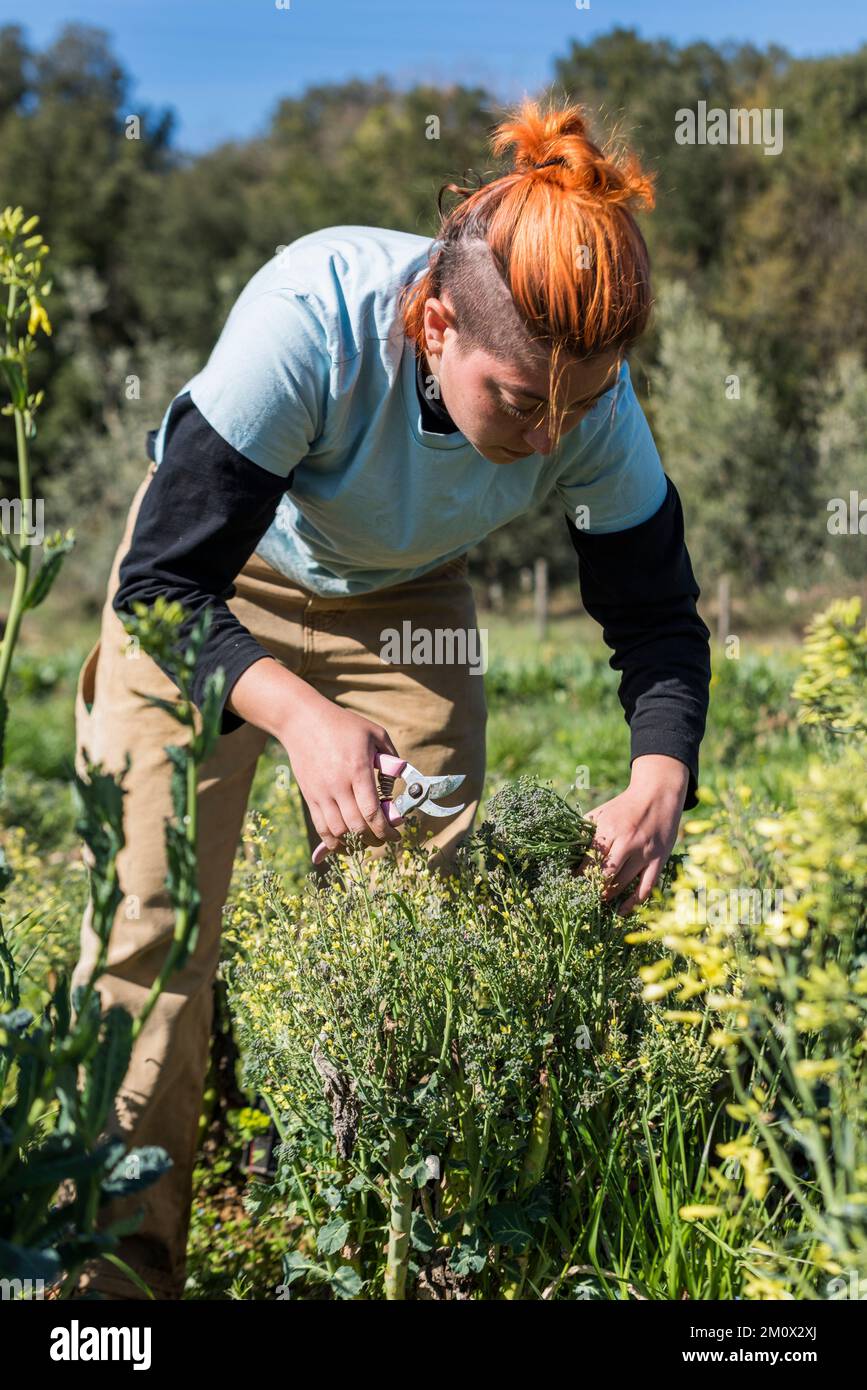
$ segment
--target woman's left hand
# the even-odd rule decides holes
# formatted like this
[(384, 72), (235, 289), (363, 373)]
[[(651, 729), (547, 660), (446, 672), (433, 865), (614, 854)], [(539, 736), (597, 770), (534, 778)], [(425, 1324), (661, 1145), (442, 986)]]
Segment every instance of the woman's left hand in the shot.
[[(634, 759), (629, 788), (586, 814), (598, 826), (594, 842), (607, 883), (603, 898), (608, 902), (621, 895), (634, 878), (639, 877), (638, 885), (618, 907), (618, 912), (625, 916), (639, 903), (646, 901), (657, 881), (676, 840), (689, 780), (688, 768), (679, 760), (665, 755), (647, 754)], [(582, 866), (590, 862), (586, 857)]]

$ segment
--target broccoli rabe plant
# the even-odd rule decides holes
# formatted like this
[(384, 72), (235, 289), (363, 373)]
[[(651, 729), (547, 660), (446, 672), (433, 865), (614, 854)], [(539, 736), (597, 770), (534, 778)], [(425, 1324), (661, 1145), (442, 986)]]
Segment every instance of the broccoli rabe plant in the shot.
[[(233, 951), (226, 967), (248, 1082), (267, 1099), (281, 1136), (279, 1179), (255, 1193), (256, 1215), (303, 1223), (298, 1244), (285, 1261), (285, 1287), (293, 1296), (313, 1296), (323, 1287), (340, 1299), (575, 1297), (576, 1261), (584, 1260), (621, 1295), (629, 1279), (600, 1260), (600, 1190), (618, 1186), (610, 1218), (629, 1227), (646, 1198), (630, 1194), (631, 1171), (648, 1168), (643, 1151), (663, 1097), (668, 1072), (679, 1080), (697, 1149), (707, 1140), (701, 1112), (721, 1074), (708, 1049), (666, 1027), (642, 1001), (636, 960), (623, 944), (627, 923), (603, 900), (598, 868), (576, 877), (567, 861), (542, 866), (534, 889), (502, 862), (486, 874), (473, 868), (470, 855), (453, 878), (433, 873), (423, 852), (405, 851), (402, 862), (367, 865), (360, 853), (336, 857), (327, 886), (310, 884), (293, 897), (268, 866), (265, 844), (255, 911), (237, 914), (225, 933)], [(666, 1266), (671, 1283), (687, 1279), (677, 1255)], [(689, 1176), (682, 1200), (696, 1196)], [(619, 1235), (605, 1249), (622, 1249)]]
[(523, 776), (504, 785), (487, 803), (485, 819), (478, 831), (477, 840), (484, 850), (489, 864), (503, 859), (524, 871), (531, 879), (537, 877), (544, 863), (551, 861), (566, 867), (579, 865), (592, 845), (596, 828), (594, 824), (549, 787), (538, 783), (532, 778)]

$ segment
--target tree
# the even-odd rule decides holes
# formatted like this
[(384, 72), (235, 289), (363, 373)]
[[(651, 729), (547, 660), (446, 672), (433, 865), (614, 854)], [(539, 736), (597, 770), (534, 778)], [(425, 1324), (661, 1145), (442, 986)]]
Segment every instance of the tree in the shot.
[[(822, 553), (823, 568), (832, 576), (841, 575), (864, 581), (867, 571), (867, 454), (867, 370), (858, 354), (851, 352), (840, 356), (826, 383), (826, 403), (820, 415), (818, 457), (812, 513)], [(849, 524), (841, 527), (842, 513)], [(854, 510), (851, 496), (855, 493)]]
[(795, 439), (787, 438), (779, 426), (756, 366), (727, 343), (719, 326), (703, 314), (685, 283), (675, 282), (661, 288), (658, 302), (659, 362), (651, 371), (651, 413), (664, 465), (682, 494), (693, 556), (697, 557), (701, 580), (727, 573), (737, 574), (742, 585), (751, 586), (782, 577), (790, 550), (793, 526), (801, 528), (799, 477), (802, 466)]

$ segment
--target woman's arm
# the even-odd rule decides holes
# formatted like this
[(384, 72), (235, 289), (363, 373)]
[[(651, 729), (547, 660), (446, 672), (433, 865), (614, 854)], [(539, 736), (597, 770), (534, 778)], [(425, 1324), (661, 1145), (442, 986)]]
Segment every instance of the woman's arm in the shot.
[[(225, 601), (234, 594), (234, 581), (274, 519), (279, 501), (292, 481), (258, 467), (239, 453), (210, 426), (187, 393), (175, 400), (170, 413), (163, 456), (145, 491), (127, 554), (121, 563), (113, 607), (120, 616), (131, 612), (134, 601), (152, 604), (158, 595), (181, 602), (188, 614), (180, 633), (185, 639), (205, 608), (211, 609), (211, 623), (191, 686), (195, 704), (201, 705), (206, 678), (220, 665), (226, 673), (224, 696), (247, 666), (269, 655), (230, 611)], [(241, 726), (242, 719), (224, 709), (221, 732), (226, 734)]]
[(647, 521), (626, 530), (597, 533), (577, 529), (567, 516), (570, 536), (578, 557), (580, 593), (586, 610), (602, 627), (604, 642), (614, 651), (609, 664), (622, 673), (618, 694), (631, 731), (631, 762), (645, 754), (663, 754), (680, 760), (690, 770), (685, 810), (696, 805), (700, 744), (704, 735), (709, 696), (710, 668), (709, 631), (697, 612), (696, 602), (700, 594), (685, 541), (682, 506), (675, 484), (668, 478), (664, 503)]
[(386, 731), (353, 713), (339, 709), (278, 663), (231, 612), (226, 601), (234, 593), (234, 581), (272, 522), (277, 506), (291, 479), (272, 474), (244, 457), (211, 428), (187, 394), (177, 400), (170, 415), (164, 454), (144, 494), (129, 549), (122, 563), (113, 608), (121, 616), (138, 600), (150, 605), (159, 594), (182, 603), (188, 614), (180, 631), (183, 641), (205, 607), (211, 610), (211, 625), (193, 677), (193, 700), (200, 706), (207, 676), (221, 666), (226, 674), (221, 733), (233, 732), (245, 719), (281, 739), (319, 835), (331, 849), (347, 831), (369, 832), (379, 840), (400, 838), (381, 812), (373, 769), (373, 751), (396, 752)]
[(589, 813), (598, 825), (597, 841), (606, 851), (605, 868), (611, 879), (608, 897), (616, 895), (639, 874), (638, 890), (620, 907), (623, 912), (647, 898), (674, 844), (682, 811), (696, 805), (700, 744), (704, 734), (709, 697), (710, 669), (709, 632), (695, 606), (700, 593), (685, 543), (682, 508), (675, 485), (669, 478), (663, 506), (646, 521), (627, 530), (596, 534), (580, 530), (567, 518), (572, 543), (578, 555), (580, 587), (585, 608), (602, 626), (605, 643), (612, 649), (611, 666), (622, 673), (618, 694), (631, 730), (631, 780), (626, 791)]

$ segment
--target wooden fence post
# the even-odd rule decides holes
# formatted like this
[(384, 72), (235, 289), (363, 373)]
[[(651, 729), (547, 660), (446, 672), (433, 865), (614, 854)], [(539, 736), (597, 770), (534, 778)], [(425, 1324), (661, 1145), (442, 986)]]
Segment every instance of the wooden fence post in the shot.
[(547, 633), (548, 607), (548, 563), (545, 558), (541, 557), (536, 559), (534, 566), (534, 606), (536, 633), (537, 640), (541, 642), (545, 640)]
[(729, 574), (722, 574), (718, 582), (717, 607), (717, 639), (719, 644), (723, 645), (730, 633), (731, 619), (731, 595), (730, 578)]

